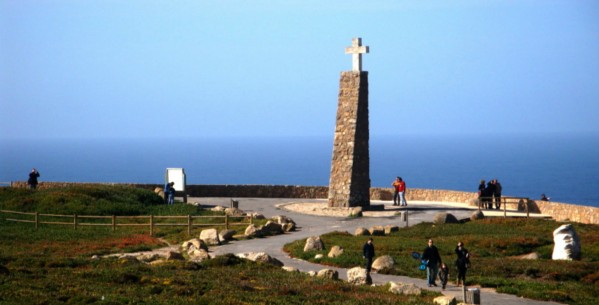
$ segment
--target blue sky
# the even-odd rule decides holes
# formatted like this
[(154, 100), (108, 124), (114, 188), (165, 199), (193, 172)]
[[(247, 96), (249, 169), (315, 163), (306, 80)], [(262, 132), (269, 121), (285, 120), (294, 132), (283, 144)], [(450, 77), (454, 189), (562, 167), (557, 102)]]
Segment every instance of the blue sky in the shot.
[(406, 134), (586, 133), (599, 131), (599, 2), (566, 0), (438, 1), (378, 1), (326, 0), (243, 1), (59, 0), (0, 0), (0, 138), (112, 138), (278, 136), (333, 136), (340, 71), (351, 70), (351, 57), (343, 52), (358, 35), (370, 49), (363, 62), (364, 70), (369, 71), (370, 128), (372, 136), (392, 136)]

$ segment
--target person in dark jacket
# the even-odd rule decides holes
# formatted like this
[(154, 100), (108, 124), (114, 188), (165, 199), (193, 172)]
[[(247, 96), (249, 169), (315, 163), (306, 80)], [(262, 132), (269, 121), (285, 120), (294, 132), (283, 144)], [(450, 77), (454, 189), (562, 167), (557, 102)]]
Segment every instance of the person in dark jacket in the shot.
[(372, 238), (369, 238), (363, 247), (363, 256), (366, 260), (366, 268), (367, 274), (370, 274), (371, 269), (374, 256), (375, 256), (375, 252)]
[(40, 175), (38, 171), (34, 168), (33, 168), (31, 172), (29, 174), (28, 184), (31, 190), (32, 189), (36, 189), (38, 182), (37, 178), (41, 176)]
[(458, 271), (457, 280), (457, 285), (459, 288), (460, 283), (465, 286), (466, 284), (466, 271), (470, 264), (469, 260), (470, 256), (468, 250), (466, 249), (461, 241), (459, 241), (455, 250), (455, 252), (457, 257), (456, 262), (456, 266)]
[(493, 209), (493, 196), (495, 192), (495, 185), (491, 182), (493, 181), (489, 181), (486, 186), (482, 193), (482, 194), (484, 205), (487, 209)]
[(495, 179), (493, 180), (494, 188), (494, 192), (493, 196), (495, 200), (495, 206), (498, 211), (501, 207), (501, 199), (502, 187), (500, 183), (497, 179)]
[(428, 239), (428, 245), (423, 252), (422, 259), (427, 262), (427, 275), (428, 287), (437, 286), (435, 282), (439, 270), (439, 266), (442, 262), (439, 252), (432, 239)]

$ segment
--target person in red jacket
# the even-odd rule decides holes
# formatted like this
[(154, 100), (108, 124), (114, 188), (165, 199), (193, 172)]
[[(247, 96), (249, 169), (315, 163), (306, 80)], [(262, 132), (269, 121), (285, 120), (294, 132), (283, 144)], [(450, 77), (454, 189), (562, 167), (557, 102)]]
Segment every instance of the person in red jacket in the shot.
[(406, 188), (406, 184), (401, 177), (398, 177), (398, 184), (397, 188), (400, 200), (400, 206), (407, 206), (407, 203), (405, 197)]

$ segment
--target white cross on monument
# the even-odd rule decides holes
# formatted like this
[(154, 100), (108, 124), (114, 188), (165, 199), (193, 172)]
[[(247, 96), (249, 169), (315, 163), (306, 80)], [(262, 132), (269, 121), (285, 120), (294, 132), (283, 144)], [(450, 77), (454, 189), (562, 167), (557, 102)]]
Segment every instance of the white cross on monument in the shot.
[(350, 47), (346, 47), (345, 50), (345, 54), (352, 54), (352, 71), (357, 72), (363, 71), (362, 70), (362, 54), (365, 53), (369, 53), (369, 47), (367, 46), (361, 46), (361, 38), (353, 38), (352, 41), (352, 46)]

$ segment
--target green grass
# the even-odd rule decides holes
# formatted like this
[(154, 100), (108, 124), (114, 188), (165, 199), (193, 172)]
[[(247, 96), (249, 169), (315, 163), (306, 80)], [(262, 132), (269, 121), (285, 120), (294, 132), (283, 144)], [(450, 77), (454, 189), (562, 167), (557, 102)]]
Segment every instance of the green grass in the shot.
[[(472, 267), (467, 274), (468, 283), (494, 288), (498, 291), (541, 300), (550, 300), (572, 304), (596, 304), (599, 297), (599, 226), (594, 225), (574, 224), (582, 243), (582, 259), (578, 261), (551, 261), (553, 246), (552, 231), (562, 224), (553, 221), (530, 219), (510, 219), (496, 218), (462, 224), (434, 225), (426, 223), (403, 229), (389, 236), (375, 236), (374, 240), (377, 256), (391, 255), (396, 263), (396, 269), (390, 273), (421, 278), (426, 278), (426, 273), (418, 269), (419, 261), (411, 258), (411, 253), (415, 251), (421, 253), (426, 245), (427, 239), (432, 238), (439, 250), (443, 260), (448, 263), (452, 272), (451, 279), (455, 280), (456, 272), (454, 266), (455, 256), (453, 252), (458, 241), (462, 240), (472, 255)], [(351, 267), (364, 265), (361, 250), (367, 237), (357, 237), (345, 232), (335, 232), (321, 236), (326, 248), (324, 251), (303, 252), (304, 239), (285, 245), (285, 250), (293, 256), (314, 262), (341, 267)], [(326, 255), (329, 248), (337, 244), (345, 249), (344, 254), (337, 258), (328, 258)], [(509, 257), (537, 251), (542, 257), (538, 260), (517, 260)], [(313, 257), (320, 252), (325, 257), (317, 261)]]
[[(0, 214), (0, 304), (409, 304), (431, 304), (437, 293), (424, 292), (422, 296), (400, 296), (387, 292), (388, 287), (353, 286), (344, 282), (310, 277), (305, 274), (287, 272), (273, 266), (250, 262), (227, 254), (200, 264), (188, 262), (172, 262), (155, 266), (115, 258), (92, 260), (93, 255), (146, 250), (164, 246), (164, 238), (173, 244), (188, 239), (185, 227), (159, 227), (154, 237), (149, 236), (146, 230), (134, 227), (119, 228), (114, 232), (108, 227), (82, 227), (76, 230), (71, 226), (41, 225), (37, 231), (32, 224), (7, 221)], [(56, 214), (78, 214), (111, 215), (115, 213), (121, 215), (176, 215), (204, 215), (205, 211), (178, 203), (173, 207), (166, 207), (150, 192), (128, 188), (102, 187), (98, 189), (83, 187), (37, 191), (0, 189), (0, 208), (21, 211), (35, 211)], [(191, 234), (197, 236), (201, 228)]]

